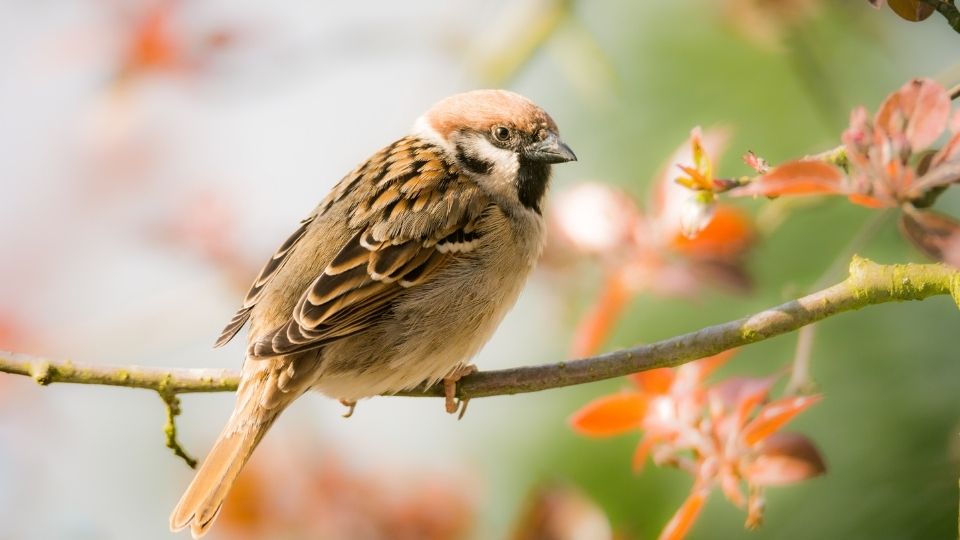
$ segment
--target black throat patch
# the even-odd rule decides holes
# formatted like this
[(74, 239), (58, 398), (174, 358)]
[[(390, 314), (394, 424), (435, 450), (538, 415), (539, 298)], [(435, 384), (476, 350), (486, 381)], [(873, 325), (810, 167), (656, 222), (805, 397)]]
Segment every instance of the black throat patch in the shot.
[(469, 172), (480, 175), (484, 175), (489, 174), (493, 167), (493, 164), (487, 161), (472, 155), (467, 154), (462, 145), (456, 145), (456, 160), (465, 167)]
[(537, 213), (541, 214), (540, 204), (548, 185), (550, 177), (550, 165), (546, 163), (527, 160), (521, 156), (519, 165), (517, 183), (518, 199), (524, 206), (531, 209)]

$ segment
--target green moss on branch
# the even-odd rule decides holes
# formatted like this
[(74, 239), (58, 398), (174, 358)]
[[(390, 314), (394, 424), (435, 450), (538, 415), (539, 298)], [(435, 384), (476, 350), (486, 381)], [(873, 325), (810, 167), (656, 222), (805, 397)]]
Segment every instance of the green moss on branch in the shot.
[[(588, 358), (536, 366), (481, 372), (466, 377), (458, 383), (458, 397), (474, 398), (532, 392), (604, 380), (650, 369), (675, 366), (707, 356), (797, 330), (804, 326), (844, 312), (886, 302), (920, 300), (939, 295), (950, 295), (956, 302), (960, 297), (960, 272), (941, 264), (880, 265), (861, 257), (853, 257), (848, 278), (834, 286), (741, 319), (709, 327), (661, 341)], [(0, 352), (0, 372), (29, 376), (40, 384), (65, 383), (95, 384), (150, 389), (166, 395), (201, 392), (234, 391), (239, 380), (239, 373), (225, 370), (152, 368), (135, 366), (112, 366), (58, 362), (17, 354)], [(442, 385), (422, 390), (403, 392), (398, 395), (424, 397), (443, 396)]]

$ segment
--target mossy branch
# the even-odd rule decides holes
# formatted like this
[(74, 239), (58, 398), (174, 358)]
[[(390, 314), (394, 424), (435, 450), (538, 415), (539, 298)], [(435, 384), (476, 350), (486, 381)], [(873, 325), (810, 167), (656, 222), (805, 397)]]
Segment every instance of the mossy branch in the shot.
[[(960, 306), (960, 271), (941, 264), (880, 265), (861, 257), (854, 257), (849, 268), (849, 276), (842, 282), (817, 292), (746, 317), (653, 343), (582, 359), (543, 365), (480, 372), (463, 378), (457, 385), (458, 398), (466, 399), (533, 392), (599, 381), (657, 368), (676, 366), (730, 349), (771, 338), (838, 314), (872, 305), (896, 301), (920, 300), (939, 295), (951, 295)], [(31, 377), (39, 384), (70, 383), (119, 386), (154, 390), (163, 398), (168, 410), (167, 443), (178, 455), (191, 462), (177, 442), (173, 419), (180, 412), (176, 395), (188, 393), (234, 391), (239, 381), (239, 372), (225, 370), (96, 365), (54, 361), (21, 354), (0, 352), (0, 372)], [(442, 384), (425, 389), (402, 392), (396, 395), (418, 397), (440, 397), (444, 396)]]
[(175, 394), (167, 392), (159, 392), (160, 397), (164, 401), (166, 409), (166, 422), (164, 428), (164, 432), (166, 440), (166, 446), (173, 451), (175, 455), (183, 459), (189, 467), (196, 468), (197, 460), (186, 453), (177, 438), (177, 431), (175, 419), (181, 412), (181, 409), (179, 397)]

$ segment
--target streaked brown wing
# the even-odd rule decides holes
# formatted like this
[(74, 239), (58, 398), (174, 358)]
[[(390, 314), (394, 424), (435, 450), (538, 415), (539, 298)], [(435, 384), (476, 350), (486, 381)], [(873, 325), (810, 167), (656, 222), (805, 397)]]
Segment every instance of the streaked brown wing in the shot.
[(317, 347), (365, 330), (389, 309), (393, 300), (407, 288), (420, 286), (452, 259), (472, 250), (478, 238), (475, 227), (488, 203), (474, 183), (461, 176), (459, 170), (443, 161), (437, 148), (413, 138), (402, 139), (373, 158), (360, 171), (359, 178), (348, 177), (349, 186), (335, 188), (332, 204), (341, 199), (347, 206), (347, 226), (355, 232), (325, 269), (303, 293), (288, 321), (251, 344), (247, 355), (258, 358), (289, 354)]
[(261, 296), (265, 286), (283, 265), (296, 244), (304, 235), (310, 224), (314, 221), (316, 213), (300, 222), (298, 229), (281, 245), (259, 273), (247, 294), (241, 307), (223, 330), (215, 343), (214, 347), (221, 347), (230, 341), (249, 319), (251, 311)]

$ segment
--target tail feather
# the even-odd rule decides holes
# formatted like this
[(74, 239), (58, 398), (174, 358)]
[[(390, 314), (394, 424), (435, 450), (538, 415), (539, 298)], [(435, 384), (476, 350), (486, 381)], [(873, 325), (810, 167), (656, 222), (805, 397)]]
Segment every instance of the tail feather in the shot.
[(280, 413), (298, 397), (308, 390), (316, 379), (320, 363), (319, 350), (296, 356), (257, 361), (246, 365), (237, 392), (237, 399), (234, 411), (210, 452), (170, 516), (169, 526), (174, 533), (190, 526), (193, 537), (197, 539), (206, 533), (215, 519), (231, 488), (256, 447)]
[(216, 517), (233, 484), (256, 447), (280, 411), (267, 410), (265, 416), (261, 416), (255, 421), (235, 413), (226, 426), (170, 516), (170, 530), (176, 532), (190, 526), (193, 538), (198, 538), (206, 533)]

